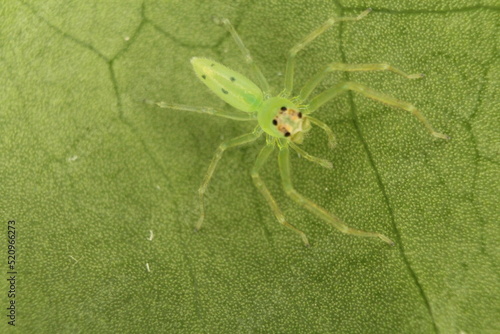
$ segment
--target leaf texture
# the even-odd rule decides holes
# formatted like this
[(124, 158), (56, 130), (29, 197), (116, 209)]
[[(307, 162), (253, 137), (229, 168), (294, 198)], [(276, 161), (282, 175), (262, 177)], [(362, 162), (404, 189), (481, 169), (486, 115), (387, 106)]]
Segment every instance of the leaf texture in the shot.
[[(1, 121), (0, 210), (2, 221), (17, 220), (18, 256), (17, 330), (21, 333), (406, 333), (499, 333), (499, 260), (499, 111), (498, 1), (453, 1), (421, 2), (395, 0), (309, 1), (25, 1), (5, 1), (0, 10)], [(343, 80), (352, 80), (415, 104), (437, 129), (453, 137), (449, 142), (434, 140), (413, 116), (355, 94), (345, 94), (324, 106), (314, 115), (332, 127), (339, 145), (331, 151), (322, 132), (314, 128), (302, 146), (309, 153), (331, 160), (335, 167), (329, 171), (293, 155), (291, 164), (296, 189), (343, 219), (350, 226), (384, 233), (397, 243), (392, 249), (378, 240), (343, 235), (293, 203), (282, 191), (275, 155), (261, 174), (290, 222), (305, 232), (313, 245), (306, 249), (296, 235), (279, 225), (248, 175), (263, 141), (225, 153), (208, 188), (206, 225), (198, 234), (192, 231), (198, 215), (197, 189), (220, 141), (252, 131), (253, 125), (198, 114), (155, 108), (142, 102), (147, 99), (229, 109), (197, 80), (188, 61), (192, 56), (209, 57), (249, 76), (250, 72), (229, 34), (212, 22), (213, 14), (230, 18), (276, 93), (282, 91), (286, 50), (330, 16), (354, 16), (370, 6), (374, 10), (363, 21), (337, 24), (297, 56), (296, 88), (329, 63), (389, 63), (410, 73), (426, 73), (423, 79), (411, 80), (386, 72), (332, 73), (315, 93)], [(2, 307), (7, 307), (7, 280), (1, 280)], [(4, 317), (0, 325), (2, 334), (12, 330)]]

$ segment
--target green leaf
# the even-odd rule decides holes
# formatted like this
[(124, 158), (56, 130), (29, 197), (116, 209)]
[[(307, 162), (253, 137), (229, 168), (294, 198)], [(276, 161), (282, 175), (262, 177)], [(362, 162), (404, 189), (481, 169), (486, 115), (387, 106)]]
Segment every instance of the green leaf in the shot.
[[(0, 10), (1, 114), (0, 210), (4, 233), (2, 272), (7, 273), (7, 221), (16, 220), (16, 329), (23, 333), (238, 333), (242, 332), (321, 333), (492, 333), (500, 331), (498, 194), (499, 186), (499, 116), (498, 5), (497, 0), (422, 2), (394, 0), (294, 1), (31, 1), (4, 1)], [(412, 115), (355, 94), (346, 94), (323, 107), (315, 115), (333, 128), (339, 143), (333, 151), (328, 149), (324, 133), (314, 128), (302, 146), (307, 152), (333, 161), (334, 169), (328, 170), (293, 155), (292, 170), (297, 190), (340, 217), (351, 226), (386, 234), (397, 243), (392, 249), (378, 240), (343, 235), (292, 202), (281, 189), (275, 156), (261, 174), (290, 222), (305, 232), (313, 245), (306, 249), (297, 235), (278, 224), (266, 202), (254, 187), (248, 173), (263, 142), (226, 152), (207, 191), (207, 218), (199, 234), (192, 231), (198, 216), (197, 189), (220, 141), (251, 131), (254, 125), (196, 114), (152, 107), (141, 102), (146, 99), (230, 109), (203, 86), (194, 75), (189, 60), (193, 56), (210, 57), (244, 74), (251, 75), (231, 37), (211, 20), (213, 14), (230, 18), (277, 94), (282, 88), (286, 53), (300, 38), (331, 16), (353, 16), (370, 6), (374, 11), (361, 21), (342, 23), (325, 33), (298, 56), (295, 84), (297, 88), (329, 62), (366, 63), (387, 62), (410, 73), (426, 73), (422, 80), (409, 80), (389, 72), (333, 73), (317, 92), (345, 79), (359, 82), (417, 105), (435, 127), (453, 138), (449, 141), (434, 140)], [(6, 273), (0, 283), (1, 333), (7, 333), (8, 282)]]

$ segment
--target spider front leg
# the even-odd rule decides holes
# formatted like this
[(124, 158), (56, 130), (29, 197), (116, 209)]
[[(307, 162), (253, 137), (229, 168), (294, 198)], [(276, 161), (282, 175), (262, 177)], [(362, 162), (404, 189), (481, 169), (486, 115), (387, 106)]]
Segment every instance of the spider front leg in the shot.
[(312, 99), (308, 107), (310, 114), (316, 110), (321, 106), (340, 94), (352, 90), (372, 99), (407, 111), (413, 114), (426, 128), (432, 136), (442, 139), (450, 139), (450, 137), (445, 134), (437, 132), (425, 117), (422, 112), (417, 109), (413, 104), (400, 100), (372, 89), (364, 85), (353, 82), (343, 82), (325, 91)]
[(328, 19), (325, 23), (309, 34), (293, 47), (290, 50), (287, 56), (286, 70), (285, 75), (285, 86), (284, 95), (288, 96), (292, 93), (293, 87), (293, 80), (295, 64), (295, 58), (298, 52), (299, 52), (337, 22), (348, 21), (357, 21), (363, 18), (371, 12), (371, 7), (361, 13), (355, 17), (346, 17), (332, 18)]
[(213, 17), (214, 22), (219, 25), (222, 25), (231, 35), (233, 39), (242, 53), (245, 61), (247, 64), (251, 65), (253, 71), (264, 94), (269, 94), (269, 85), (267, 81), (262, 72), (258, 66), (254, 61), (251, 55), (249, 50), (247, 49), (239, 35), (229, 20), (226, 18)]
[(379, 233), (365, 231), (352, 228), (348, 226), (342, 221), (334, 215), (297, 192), (293, 187), (291, 179), (289, 156), (289, 150), (286, 144), (280, 147), (279, 158), (279, 166), (283, 187), (287, 195), (298, 204), (302, 206), (334, 227), (343, 233), (359, 236), (378, 238), (392, 246), (394, 242), (384, 235)]
[(424, 75), (420, 73), (418, 74), (407, 74), (397, 68), (390, 65), (386, 63), (374, 64), (354, 64), (334, 63), (329, 65), (323, 70), (314, 76), (305, 84), (300, 93), (298, 99), (299, 103), (301, 103), (307, 99), (312, 92), (323, 79), (330, 73), (336, 71), (344, 71), (348, 72), (363, 71), (390, 71), (397, 74), (405, 77), (409, 79), (418, 79), (423, 77)]
[(206, 173), (203, 181), (198, 191), (200, 203), (200, 216), (194, 228), (198, 231), (201, 227), (205, 216), (204, 195), (214, 172), (217, 165), (223, 154), (226, 149), (243, 145), (254, 141), (260, 137), (262, 133), (261, 127), (257, 127), (252, 133), (247, 134), (225, 141), (219, 145), (218, 149), (214, 155), (212, 160)]
[(281, 224), (299, 234), (303, 241), (306, 246), (310, 246), (308, 240), (305, 234), (301, 231), (286, 221), (286, 220), (275, 200), (272, 196), (259, 174), (259, 171), (268, 159), (269, 155), (273, 152), (274, 148), (274, 143), (272, 144), (267, 144), (261, 151), (258, 156), (254, 166), (252, 169), (251, 174), (254, 184), (264, 197), (270, 206), (274, 214), (277, 219)]

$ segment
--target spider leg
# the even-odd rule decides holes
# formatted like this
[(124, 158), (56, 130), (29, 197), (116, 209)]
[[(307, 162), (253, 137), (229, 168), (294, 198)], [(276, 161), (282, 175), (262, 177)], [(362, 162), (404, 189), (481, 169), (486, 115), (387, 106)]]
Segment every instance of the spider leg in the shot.
[(334, 63), (329, 65), (324, 69), (311, 78), (303, 87), (298, 98), (300, 104), (307, 99), (312, 92), (323, 79), (330, 73), (336, 71), (344, 71), (348, 72), (361, 71), (390, 71), (397, 74), (405, 77), (409, 79), (416, 79), (421, 78), (425, 75), (421, 74), (407, 74), (397, 68), (390, 65), (386, 63), (374, 64), (354, 64)]
[(237, 32), (231, 23), (227, 18), (222, 18), (214, 17), (214, 22), (219, 25), (225, 28), (231, 35), (243, 55), (245, 62), (251, 66), (255, 76), (257, 79), (260, 87), (266, 96), (269, 94), (269, 85), (267, 81), (262, 72), (258, 66), (254, 61), (248, 49), (244, 44), (242, 40)]
[(314, 124), (323, 130), (324, 130), (327, 136), (328, 140), (328, 144), (331, 149), (333, 149), (336, 145), (336, 140), (335, 136), (333, 132), (328, 125), (321, 121), (315, 118), (308, 116), (307, 115), (307, 119), (313, 124)]
[(272, 196), (259, 174), (259, 171), (268, 159), (269, 155), (273, 152), (274, 148), (274, 143), (270, 144), (267, 144), (260, 152), (252, 169), (251, 174), (254, 184), (264, 197), (270, 206), (276, 218), (281, 224), (299, 234), (303, 241), (306, 246), (310, 246), (308, 240), (305, 234), (294, 226), (287, 222), (278, 205), (275, 200)]
[(293, 142), (289, 142), (288, 145), (300, 155), (306, 159), (310, 161), (318, 164), (326, 168), (333, 168), (333, 164), (329, 161), (325, 159), (319, 158), (311, 155), (305, 151)]
[(209, 107), (203, 107), (183, 105), (171, 103), (161, 102), (157, 102), (149, 100), (143, 101), (148, 104), (155, 105), (159, 106), (161, 108), (165, 108), (177, 110), (187, 111), (216, 116), (230, 119), (240, 121), (257, 121), (257, 113), (251, 113), (235, 111), (231, 111), (217, 110), (213, 108)]
[(310, 113), (314, 112), (316, 110), (321, 106), (340, 94), (349, 91), (349, 90), (357, 92), (369, 98), (409, 112), (415, 116), (426, 128), (431, 135), (437, 138), (444, 139), (449, 139), (450, 137), (442, 133), (436, 131), (425, 117), (421, 111), (416, 108), (413, 104), (400, 100), (372, 89), (364, 85), (353, 82), (344, 82), (336, 85), (313, 98), (308, 108)]
[(289, 151), (288, 146), (284, 145), (280, 147), (279, 158), (279, 166), (283, 187), (287, 195), (298, 204), (325, 221), (343, 233), (358, 236), (378, 238), (392, 246), (394, 242), (384, 235), (376, 232), (370, 232), (352, 228), (348, 226), (341, 220), (337, 217), (316, 204), (309, 199), (298, 193), (293, 187), (291, 179), (289, 156)]
[(320, 26), (305, 37), (298, 43), (289, 50), (287, 58), (285, 77), (285, 86), (284, 95), (288, 96), (292, 94), (293, 86), (293, 80), (295, 64), (295, 58), (298, 52), (302, 50), (309, 44), (314, 40), (337, 22), (348, 21), (356, 21), (360, 20), (366, 16), (372, 9), (367, 9), (357, 16), (355, 17), (345, 17), (331, 18), (326, 21)]
[(204, 195), (217, 165), (223, 154), (226, 149), (235, 147), (243, 145), (254, 141), (260, 137), (262, 133), (261, 127), (257, 127), (252, 133), (247, 134), (234, 138), (225, 141), (220, 144), (216, 152), (213, 157), (208, 169), (206, 173), (203, 181), (198, 191), (200, 204), (200, 216), (194, 228), (198, 231), (201, 227), (205, 216)]

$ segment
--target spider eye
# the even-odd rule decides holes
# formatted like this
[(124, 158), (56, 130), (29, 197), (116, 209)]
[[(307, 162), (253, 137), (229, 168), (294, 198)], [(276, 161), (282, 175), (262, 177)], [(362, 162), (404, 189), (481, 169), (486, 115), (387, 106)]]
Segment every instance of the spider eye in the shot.
[(300, 111), (298, 114), (299, 119), (300, 118), (302, 118), (302, 114)]
[(286, 132), (284, 135), (285, 137), (289, 137), (291, 135), (290, 132)]
[(278, 123), (276, 119), (273, 119), (272, 124), (276, 126)]
[(286, 111), (287, 110), (286, 106), (282, 106), (281, 109), (282, 111)]

